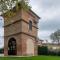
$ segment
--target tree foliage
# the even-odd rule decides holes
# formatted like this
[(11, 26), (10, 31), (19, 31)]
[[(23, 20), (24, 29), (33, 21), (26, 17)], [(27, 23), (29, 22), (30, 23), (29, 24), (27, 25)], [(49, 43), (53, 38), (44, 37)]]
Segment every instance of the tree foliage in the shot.
[(50, 37), (53, 41), (58, 42), (59, 45), (60, 41), (60, 30), (58, 30), (56, 31), (50, 35)]
[[(0, 0), (0, 11), (3, 14), (4, 13), (7, 12), (5, 15), (6, 16), (8, 17), (14, 16), (17, 10), (18, 11), (20, 8), (26, 9), (27, 10), (27, 9), (30, 9), (30, 6), (28, 4), (29, 4), (29, 0)], [(13, 7), (15, 6), (16, 10), (15, 12), (12, 11)], [(8, 11), (8, 12), (7, 12)]]

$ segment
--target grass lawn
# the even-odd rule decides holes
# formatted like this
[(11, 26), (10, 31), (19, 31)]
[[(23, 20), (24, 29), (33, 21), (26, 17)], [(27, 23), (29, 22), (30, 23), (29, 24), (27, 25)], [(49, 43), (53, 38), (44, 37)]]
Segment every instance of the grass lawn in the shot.
[(0, 57), (0, 60), (60, 60), (60, 57), (56, 56), (36, 56), (32, 57)]

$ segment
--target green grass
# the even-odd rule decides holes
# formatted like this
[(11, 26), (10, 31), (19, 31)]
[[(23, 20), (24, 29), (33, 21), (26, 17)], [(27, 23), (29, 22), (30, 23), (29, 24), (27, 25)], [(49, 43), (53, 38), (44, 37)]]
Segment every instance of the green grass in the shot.
[(60, 57), (56, 56), (36, 56), (32, 57), (0, 57), (0, 60), (60, 60)]

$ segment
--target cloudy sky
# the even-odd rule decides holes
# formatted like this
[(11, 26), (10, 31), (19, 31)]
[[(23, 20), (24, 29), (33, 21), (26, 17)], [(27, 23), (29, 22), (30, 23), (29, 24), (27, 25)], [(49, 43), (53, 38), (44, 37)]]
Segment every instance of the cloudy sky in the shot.
[[(38, 26), (39, 28), (38, 33), (38, 37), (41, 39), (45, 40), (49, 40), (50, 42), (49, 36), (50, 34), (58, 29), (60, 29), (60, 0), (30, 0), (30, 5), (32, 6), (32, 10), (39, 16), (42, 18), (39, 20)], [(0, 17), (0, 47), (3, 47), (4, 44), (3, 39), (4, 32), (3, 27), (3, 19), (4, 18)]]
[(4, 37), (4, 30), (3, 25), (4, 27), (4, 21), (2, 20), (4, 20), (0, 15), (0, 47), (1, 49), (4, 45), (4, 40), (3, 35)]
[(39, 28), (38, 33), (38, 37), (41, 39), (45, 40), (49, 40), (50, 41), (49, 37), (51, 33), (52, 33), (58, 29), (60, 29), (60, 0), (31, 0), (31, 3), (30, 3), (34, 12), (38, 14), (41, 18), (38, 25)]

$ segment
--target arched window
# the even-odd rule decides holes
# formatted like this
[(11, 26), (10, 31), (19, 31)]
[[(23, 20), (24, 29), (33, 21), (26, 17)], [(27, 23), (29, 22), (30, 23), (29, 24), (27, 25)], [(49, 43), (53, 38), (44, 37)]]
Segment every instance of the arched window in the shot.
[(29, 30), (33, 31), (32, 30), (32, 21), (30, 19), (29, 24)]

